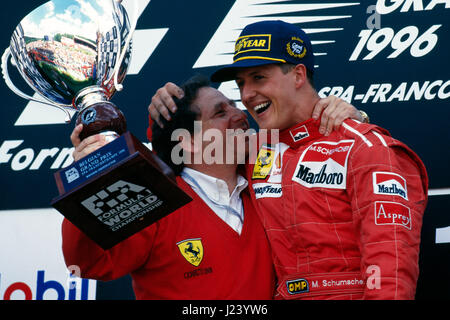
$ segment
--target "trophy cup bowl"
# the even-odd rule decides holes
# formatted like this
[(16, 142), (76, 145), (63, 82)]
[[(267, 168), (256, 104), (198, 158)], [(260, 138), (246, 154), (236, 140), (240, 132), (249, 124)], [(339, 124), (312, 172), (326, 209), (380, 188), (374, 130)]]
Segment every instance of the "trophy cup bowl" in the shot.
[[(109, 101), (116, 91), (123, 89), (121, 84), (125, 77), (130, 63), (131, 53), (130, 44), (132, 31), (127, 13), (119, 1), (109, 0), (89, 0), (85, 1), (65, 0), (53, 0), (42, 5), (33, 11), (22, 20), (13, 33), (9, 49), (4, 54), (5, 63), (10, 53), (19, 72), (31, 88), (39, 94), (39, 99), (32, 98), (21, 92), (11, 83), (6, 67), (2, 68), (6, 82), (15, 93), (30, 100), (35, 100), (60, 109), (67, 113), (66, 121), (70, 121), (70, 110), (78, 112), (76, 124), (83, 123), (84, 129), (80, 139), (105, 131), (115, 132), (118, 136), (126, 132), (126, 122), (122, 112)], [(105, 112), (112, 122), (105, 121)], [(94, 115), (98, 115), (99, 119), (96, 124)], [(106, 127), (102, 128), (101, 123)]]
[[(104, 249), (109, 248), (177, 209), (192, 199), (177, 186), (173, 171), (128, 131), (124, 114), (110, 100), (114, 93), (123, 89), (122, 83), (126, 75), (131, 60), (131, 41), (137, 19), (131, 24), (127, 13), (120, 0), (51, 0), (35, 9), (22, 20), (14, 31), (9, 45), (2, 57), (2, 72), (6, 83), (12, 91), (23, 98), (43, 103), (66, 113), (65, 121), (70, 123), (71, 111), (77, 112), (76, 124), (83, 123), (83, 129), (80, 139), (96, 134), (105, 134), (111, 142), (86, 157), (55, 173), (56, 182), (60, 195), (50, 203), (69, 220)], [(25, 81), (37, 93), (38, 98), (27, 95), (17, 88), (10, 79), (8, 71), (8, 61), (9, 57)], [(134, 0), (136, 14), (138, 0)]]

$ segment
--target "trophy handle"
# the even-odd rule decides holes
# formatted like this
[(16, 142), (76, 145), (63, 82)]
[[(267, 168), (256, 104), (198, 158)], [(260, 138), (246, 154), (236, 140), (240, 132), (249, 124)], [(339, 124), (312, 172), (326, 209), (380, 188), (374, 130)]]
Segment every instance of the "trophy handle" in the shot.
[[(123, 85), (119, 83), (118, 82), (118, 75), (120, 66), (121, 66), (127, 50), (134, 34), (135, 29), (136, 29), (138, 17), (137, 18), (139, 8), (137, 3), (139, 1), (135, 0), (133, 2), (134, 7), (133, 12), (133, 23), (130, 28), (130, 32), (126, 40), (126, 43), (121, 53), (120, 53), (118, 62), (115, 67), (113, 74), (114, 80), (114, 86), (118, 92), (123, 91)], [(123, 0), (115, 0), (120, 4), (121, 4)]]
[[(71, 116), (69, 112), (64, 108), (41, 99), (37, 99), (24, 93), (14, 85), (12, 81), (9, 76), (8, 67), (8, 59), (11, 55), (11, 51), (9, 47), (5, 49), (5, 50), (2, 56), (1, 63), (1, 68), (3, 77), (8, 87), (12, 91), (17, 95), (25, 99), (55, 107), (65, 112), (66, 116), (64, 121), (67, 123), (71, 123)], [(14, 64), (13, 60), (10, 62)]]

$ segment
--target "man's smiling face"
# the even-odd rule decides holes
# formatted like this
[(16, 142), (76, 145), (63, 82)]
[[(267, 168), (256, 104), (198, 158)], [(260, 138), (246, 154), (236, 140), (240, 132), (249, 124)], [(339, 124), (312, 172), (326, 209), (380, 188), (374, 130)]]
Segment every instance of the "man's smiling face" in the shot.
[[(232, 152), (236, 153), (240, 150), (245, 153), (248, 146), (242, 148), (238, 148), (237, 144), (249, 142), (245, 137), (245, 132), (249, 129), (249, 125), (246, 114), (241, 110), (237, 108), (233, 100), (229, 99), (216, 89), (211, 87), (205, 87), (200, 89), (196, 98), (192, 103), (200, 110), (202, 125), (202, 135), (207, 134), (207, 130), (219, 130), (224, 143), (222, 153), (224, 156), (228, 152)], [(236, 164), (235, 160), (246, 156), (245, 154), (239, 155), (235, 154), (232, 159)], [(207, 148), (210, 143), (208, 138), (207, 141), (203, 141), (203, 151)]]
[(245, 68), (240, 71), (236, 74), (236, 82), (240, 90), (242, 102), (254, 119), (262, 129), (285, 129), (295, 124), (292, 118), (296, 105), (292, 98), (295, 96), (295, 76), (293, 72), (284, 73), (278, 64), (268, 64), (260, 66)]

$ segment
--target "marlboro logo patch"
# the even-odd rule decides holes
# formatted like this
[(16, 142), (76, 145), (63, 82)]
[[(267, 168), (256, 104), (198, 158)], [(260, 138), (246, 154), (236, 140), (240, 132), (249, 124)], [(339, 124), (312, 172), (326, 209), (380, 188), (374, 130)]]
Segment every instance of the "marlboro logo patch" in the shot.
[(290, 134), (294, 142), (297, 142), (310, 136), (307, 129), (305, 125), (303, 125), (290, 131)]
[(350, 151), (354, 144), (354, 140), (342, 140), (338, 142), (331, 142), (321, 141), (313, 144), (307, 149), (303, 153), (300, 158), (293, 176), (292, 180), (306, 187), (311, 188), (321, 187), (335, 189), (346, 189), (347, 162)]
[(406, 180), (401, 176), (397, 174), (390, 172), (373, 172), (373, 186), (375, 194), (400, 196), (406, 200), (408, 200)]

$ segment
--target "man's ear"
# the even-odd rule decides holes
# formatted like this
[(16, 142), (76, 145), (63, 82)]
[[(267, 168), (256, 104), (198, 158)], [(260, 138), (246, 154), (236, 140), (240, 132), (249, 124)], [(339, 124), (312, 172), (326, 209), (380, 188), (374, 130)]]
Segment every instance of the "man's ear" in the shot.
[(299, 64), (294, 67), (293, 71), (295, 78), (295, 85), (297, 89), (302, 87), (307, 81), (307, 71), (306, 67), (302, 64)]

